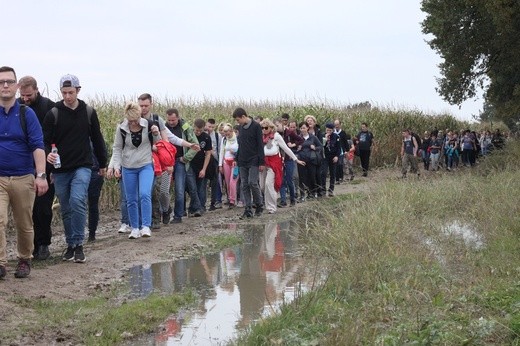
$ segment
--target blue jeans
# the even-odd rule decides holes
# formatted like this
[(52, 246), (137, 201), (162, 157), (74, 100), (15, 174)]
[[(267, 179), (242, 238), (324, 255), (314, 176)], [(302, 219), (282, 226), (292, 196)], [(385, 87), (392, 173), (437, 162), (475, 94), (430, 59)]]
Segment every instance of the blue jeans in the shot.
[(57, 173), (53, 173), (55, 187), (55, 191), (60, 203), (63, 224), (65, 233), (66, 243), (70, 246), (74, 247), (83, 244), (84, 238), (84, 229), (87, 217), (87, 203), (88, 189), (91, 177), (91, 169), (87, 167), (81, 167), (69, 172)]
[(209, 181), (205, 178), (201, 179), (197, 177), (196, 180), (196, 186), (199, 203), (201, 207), (200, 209), (205, 210), (205, 208), (207, 200), (206, 192), (207, 188), (207, 181)]
[(197, 190), (197, 186), (196, 179), (194, 171), (191, 166), (190, 166), (188, 170), (186, 172), (186, 187), (190, 196), (190, 204), (188, 210), (188, 211), (193, 213), (194, 212), (200, 211), (202, 208), (201, 204)]
[(296, 162), (292, 160), (286, 160), (284, 163), (283, 178), (281, 187), (280, 191), (281, 203), (284, 204), (286, 203), (287, 188), (289, 191), (290, 197), (290, 201), (294, 202), (296, 200), (295, 193), (295, 188), (293, 180), (293, 176), (295, 168)]
[(98, 170), (92, 170), (91, 173), (90, 183), (88, 189), (88, 228), (90, 236), (95, 236), (99, 220), (99, 202), (101, 191), (104, 181), (104, 177), (100, 175)]
[[(154, 177), (153, 164), (149, 164), (139, 168), (127, 168), (123, 167), (122, 172), (124, 185), (127, 201), (128, 214), (131, 228), (135, 228), (139, 229), (143, 226), (151, 227), (151, 219), (152, 209), (151, 196)], [(140, 205), (140, 213), (142, 224), (140, 224), (139, 215), (139, 209), (138, 205)]]
[(182, 218), (184, 214), (185, 208), (185, 194), (186, 176), (186, 172), (185, 163), (181, 162), (180, 158), (176, 158), (175, 162), (174, 171), (174, 187), (175, 191), (174, 216), (176, 218)]
[(121, 219), (121, 223), (124, 224), (129, 225), (129, 220), (127, 204), (126, 195), (122, 178), (119, 180), (120, 192), (120, 199)]

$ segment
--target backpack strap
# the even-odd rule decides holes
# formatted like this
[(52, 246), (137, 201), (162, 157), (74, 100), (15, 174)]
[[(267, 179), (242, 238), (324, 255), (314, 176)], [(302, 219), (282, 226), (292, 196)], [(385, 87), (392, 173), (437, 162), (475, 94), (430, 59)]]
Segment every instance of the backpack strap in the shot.
[(26, 141), (27, 143), (29, 142), (27, 126), (26, 119), (26, 107), (24, 104), (20, 104), (19, 115), (19, 119), (22, 130), (25, 136)]
[[(92, 115), (94, 110), (92, 106), (86, 105), (87, 115), (88, 123), (90, 127), (91, 125), (91, 121)], [(54, 117), (54, 126), (56, 126), (58, 121), (58, 113), (59, 115), (58, 109), (57, 107), (53, 107), (51, 110), (52, 113)]]

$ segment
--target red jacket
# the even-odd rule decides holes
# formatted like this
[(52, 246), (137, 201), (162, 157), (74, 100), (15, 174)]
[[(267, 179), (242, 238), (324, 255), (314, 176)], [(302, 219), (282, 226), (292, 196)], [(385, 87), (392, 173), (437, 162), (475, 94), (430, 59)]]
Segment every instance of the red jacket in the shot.
[(152, 152), (153, 158), (154, 169), (154, 173), (156, 176), (160, 175), (165, 171), (167, 167), (175, 166), (175, 156), (177, 151), (174, 145), (167, 141), (160, 140), (154, 144), (158, 150)]

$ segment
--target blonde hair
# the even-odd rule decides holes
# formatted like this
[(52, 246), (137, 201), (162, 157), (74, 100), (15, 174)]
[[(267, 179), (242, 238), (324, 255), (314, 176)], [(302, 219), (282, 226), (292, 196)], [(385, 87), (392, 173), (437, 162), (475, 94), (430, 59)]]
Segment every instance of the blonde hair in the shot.
[[(231, 124), (227, 123), (225, 123), (223, 129), (223, 131), (230, 131), (231, 135), (232, 134), (230, 139), (234, 140), (236, 137), (235, 131), (234, 130)], [(227, 139), (227, 136), (226, 137)]]
[(307, 124), (308, 119), (312, 119), (316, 125), (317, 123), (317, 122), (316, 118), (312, 115), (306, 115), (304, 118), (304, 120)]
[(125, 116), (127, 120), (132, 121), (139, 120), (141, 117), (141, 111), (140, 107), (137, 103), (133, 102), (129, 102), (125, 105), (124, 112), (124, 116)]
[(268, 118), (264, 119), (260, 122), (260, 124), (263, 128), (264, 127), (270, 127), (268, 128), (274, 129), (275, 127), (274, 123)]

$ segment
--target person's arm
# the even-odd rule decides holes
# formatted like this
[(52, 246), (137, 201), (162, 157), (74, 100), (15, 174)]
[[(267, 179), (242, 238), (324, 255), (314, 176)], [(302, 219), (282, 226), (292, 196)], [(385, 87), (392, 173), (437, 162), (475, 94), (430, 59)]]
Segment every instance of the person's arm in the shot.
[(104, 138), (101, 132), (100, 127), (99, 120), (95, 109), (93, 111), (91, 118), (90, 131), (90, 135), (92, 143), (94, 149), (94, 153), (98, 161), (99, 165), (99, 174), (104, 175), (106, 170), (107, 164), (107, 155)]
[[(46, 165), (46, 159), (45, 152), (42, 148), (38, 148), (33, 151), (33, 157), (35, 165), (36, 171), (38, 173), (45, 173)], [(48, 186), (47, 179), (44, 179), (36, 177), (34, 182), (34, 186), (37, 196), (41, 196), (45, 194), (48, 190)]]
[(258, 159), (259, 171), (263, 171), (265, 164), (265, 160), (263, 138), (261, 126), (258, 123), (256, 127), (255, 125), (256, 132), (255, 136), (257, 144), (257, 151)]
[(416, 139), (413, 135), (412, 138), (412, 140), (414, 148), (413, 149), (413, 155), (416, 156), (417, 154), (418, 148), (418, 144)]
[(199, 173), (199, 178), (201, 178), (201, 179), (205, 177), (207, 168), (212, 157), (213, 150), (209, 150), (205, 152), (205, 157), (202, 169), (201, 170)]

